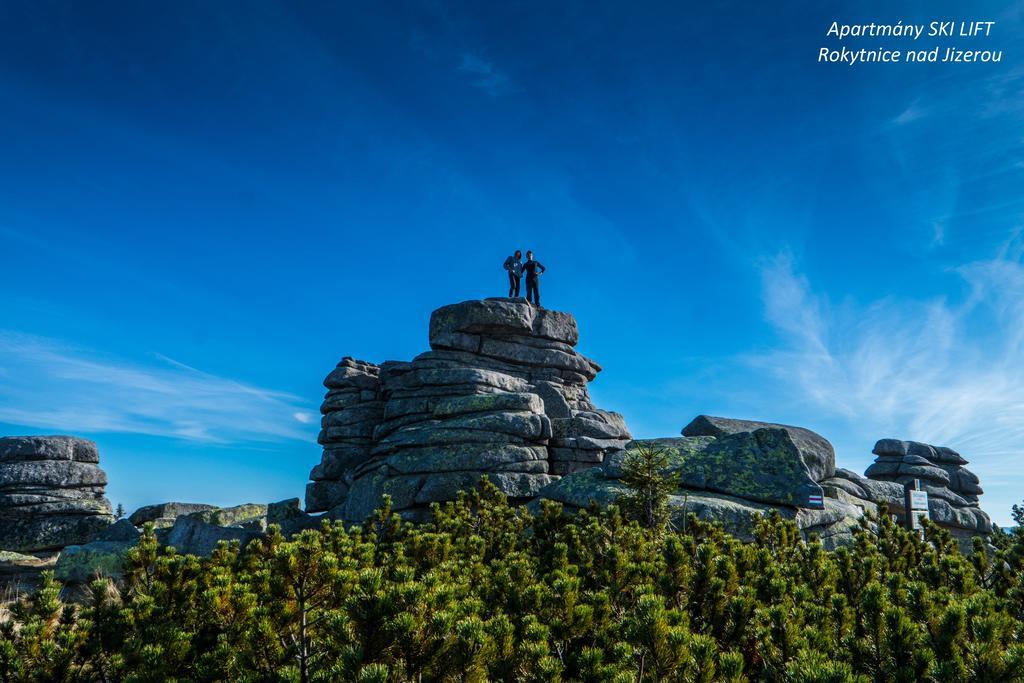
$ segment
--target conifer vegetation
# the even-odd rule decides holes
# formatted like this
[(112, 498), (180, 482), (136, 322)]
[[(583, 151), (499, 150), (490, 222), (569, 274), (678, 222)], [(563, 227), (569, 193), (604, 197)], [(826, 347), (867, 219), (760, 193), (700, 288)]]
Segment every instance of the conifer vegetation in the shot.
[(817, 541), (804, 542), (793, 523), (772, 516), (759, 522), (754, 543), (742, 543), (692, 516), (683, 530), (658, 527), (658, 496), (650, 475), (659, 464), (655, 453), (629, 467), (653, 497), (636, 496), (629, 505), (567, 515), (549, 502), (533, 513), (510, 504), (488, 483), (437, 509), (431, 524), (404, 524), (386, 505), (362, 526), (348, 529), (336, 522), (287, 540), (275, 529), (243, 550), (225, 544), (205, 560), (160, 548), (151, 528), (127, 557), (123, 582), (96, 579), (84, 594), (71, 601), (51, 575), (35, 593), (10, 602), (0, 615), (0, 681), (511, 681), (792, 681), (797, 683), (859, 681), (1024, 681), (1024, 530), (994, 535), (995, 549), (963, 556), (947, 532), (929, 524), (923, 540), (885, 518), (865, 522), (853, 546), (829, 553)]

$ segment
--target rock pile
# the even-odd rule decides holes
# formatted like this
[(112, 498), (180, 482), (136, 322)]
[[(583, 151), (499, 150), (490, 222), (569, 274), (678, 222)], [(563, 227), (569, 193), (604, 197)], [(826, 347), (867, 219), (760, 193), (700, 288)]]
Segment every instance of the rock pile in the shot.
[[(865, 472), (866, 477), (873, 480), (894, 482), (904, 487), (917, 478), (929, 495), (929, 512), (932, 520), (947, 528), (960, 538), (991, 532), (992, 526), (988, 515), (979, 508), (979, 497), (983, 492), (977, 476), (964, 467), (968, 462), (958, 452), (946, 447), (939, 447), (917, 442), (883, 439), (876, 443), (873, 452), (879, 457)], [(895, 513), (902, 514), (902, 505), (895, 505)]]
[[(315, 483), (307, 494), (307, 512), (331, 508), (333, 515), (360, 522), (389, 494), (394, 509), (410, 519), (424, 518), (430, 504), (454, 499), (459, 490), (471, 487), (485, 474), (511, 499), (528, 500), (559, 476), (599, 465), (608, 455), (621, 451), (630, 438), (621, 415), (598, 409), (591, 401), (586, 384), (595, 378), (601, 367), (574, 350), (579, 337), (575, 320), (570, 314), (534, 308), (521, 299), (498, 299), (463, 302), (438, 309), (431, 315), (429, 337), (431, 350), (408, 362), (387, 362), (379, 366), (350, 359), (342, 360), (343, 376), (324, 381), (330, 390), (353, 396), (358, 387), (361, 399), (326, 412), (321, 442), (325, 444), (324, 461), (310, 474)], [(339, 464), (327, 472), (328, 451), (337, 448), (338, 439), (345, 439), (345, 458), (330, 457)], [(328, 427), (328, 419), (347, 428), (332, 433)]]
[(0, 549), (21, 552), (32, 552), (63, 548), (68, 545), (85, 542), (113, 521), (110, 503), (104, 496), (106, 476), (99, 466), (99, 455), (95, 444), (88, 440), (67, 436), (0, 437)]

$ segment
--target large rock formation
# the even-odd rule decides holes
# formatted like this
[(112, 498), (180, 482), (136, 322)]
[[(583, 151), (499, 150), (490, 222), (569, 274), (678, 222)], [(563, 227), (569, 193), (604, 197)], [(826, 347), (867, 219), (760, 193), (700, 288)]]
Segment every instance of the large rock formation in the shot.
[(689, 437), (704, 436), (720, 437), (725, 435), (749, 432), (761, 428), (771, 428), (784, 430), (797, 448), (811, 478), (816, 482), (833, 476), (835, 469), (835, 452), (830, 442), (820, 435), (808, 429), (778, 424), (700, 415), (683, 428), (682, 434)]
[(95, 444), (88, 440), (67, 436), (0, 437), (0, 549), (22, 552), (31, 552), (57, 549), (87, 541), (113, 521), (110, 503), (104, 496), (106, 476), (99, 466), (99, 455)]
[(670, 513), (677, 528), (683, 528), (690, 513), (702, 520), (721, 523), (725, 530), (742, 540), (752, 540), (755, 526), (760, 517), (773, 511), (795, 522), (805, 537), (816, 534), (829, 549), (848, 543), (865, 509), (848, 501), (822, 497), (822, 489), (810, 476), (796, 441), (786, 429), (775, 427), (759, 427), (760, 423), (750, 423), (749, 431), (722, 432), (718, 437), (709, 435), (634, 441), (626, 452), (614, 455), (598, 467), (564, 477), (542, 490), (538, 497), (560, 502), (570, 510), (578, 510), (593, 504), (604, 506), (615, 502), (628, 491), (621, 481), (623, 461), (633, 449), (641, 446), (663, 450), (669, 457), (669, 472), (679, 474), (680, 486), (669, 498)]
[[(733, 495), (752, 501), (770, 504), (820, 509), (823, 490), (808, 473), (799, 447), (786, 429), (755, 427), (751, 430), (724, 434), (719, 438), (707, 436), (632, 441), (632, 446), (643, 446), (664, 451), (670, 458), (669, 471), (678, 475), (682, 487), (691, 490), (705, 490)], [(606, 461), (604, 471), (611, 477), (618, 478), (626, 451)]]
[[(677, 525), (681, 525), (687, 513), (695, 513), (701, 519), (721, 522), (727, 531), (742, 539), (751, 539), (757, 516), (771, 510), (795, 521), (805, 536), (816, 533), (829, 548), (849, 542), (864, 512), (876, 513), (882, 505), (901, 522), (905, 522), (905, 486), (917, 478), (928, 492), (930, 519), (950, 531), (966, 550), (974, 537), (992, 532), (990, 518), (978, 507), (978, 495), (982, 492), (976, 476), (963, 467), (968, 462), (952, 449), (886, 438), (877, 443), (873, 452), (879, 457), (863, 476), (835, 466), (834, 448), (818, 434), (804, 428), (700, 415), (682, 430), (685, 437), (636, 441), (629, 445), (663, 449), (669, 455), (670, 471), (679, 474), (680, 487), (669, 501)], [(542, 490), (539, 497), (558, 501), (572, 509), (612, 503), (627, 491), (620, 481), (625, 452), (609, 459), (599, 468), (565, 477)]]
[(501, 299), (464, 302), (440, 308), (431, 315), (429, 335), (431, 350), (408, 362), (387, 362), (379, 366), (346, 357), (324, 382), (328, 389), (323, 406), (323, 462), (312, 470), (306, 500), (307, 512), (325, 510), (350, 521), (361, 521), (389, 494), (394, 509), (411, 519), (423, 518), (431, 503), (448, 501), (486, 475), (513, 500), (528, 500), (559, 476), (600, 464), (609, 455), (621, 451), (630, 438), (621, 415), (597, 409), (588, 397), (587, 384), (601, 368), (575, 351), (579, 330), (570, 314), (534, 308), (521, 299)]

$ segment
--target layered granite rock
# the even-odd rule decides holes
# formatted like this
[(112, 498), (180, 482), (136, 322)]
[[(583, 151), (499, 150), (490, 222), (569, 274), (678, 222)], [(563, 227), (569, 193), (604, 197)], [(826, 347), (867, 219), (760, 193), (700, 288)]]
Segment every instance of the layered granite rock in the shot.
[(878, 441), (873, 450), (877, 460), (865, 471), (865, 477), (859, 477), (847, 471), (837, 471), (837, 479), (827, 483), (858, 497), (887, 505), (890, 513), (905, 522), (905, 488), (917, 479), (928, 494), (930, 519), (946, 528), (965, 545), (973, 536), (989, 534), (992, 530), (991, 519), (980, 509), (979, 496), (983, 493), (977, 476), (963, 466), (969, 462), (953, 449), (916, 442), (886, 438)]
[(324, 384), (328, 391), (321, 406), (322, 428), (318, 440), (323, 447), (322, 460), (310, 473), (311, 480), (306, 489), (306, 508), (308, 512), (326, 511), (340, 504), (346, 499), (350, 482), (343, 475), (370, 458), (374, 430), (383, 418), (384, 405), (378, 366), (345, 356), (325, 379)]
[(0, 549), (21, 552), (33, 552), (57, 549), (87, 541), (113, 522), (110, 503), (104, 496), (107, 477), (100, 467), (98, 450), (92, 441), (69, 436), (0, 437)]
[[(329, 376), (325, 383), (329, 390), (325, 403), (324, 460), (310, 475), (314, 481), (307, 493), (307, 512), (331, 509), (334, 516), (361, 522), (388, 494), (394, 509), (410, 519), (424, 518), (430, 504), (454, 499), (459, 491), (473, 486), (485, 475), (513, 500), (526, 501), (561, 475), (593, 467), (623, 449), (631, 437), (620, 415), (598, 409), (590, 400), (587, 385), (601, 368), (574, 350), (579, 337), (575, 319), (566, 313), (535, 308), (521, 299), (501, 299), (463, 302), (438, 309), (431, 316), (429, 334), (431, 350), (408, 362), (389, 361), (379, 366), (350, 359), (342, 360), (343, 376)], [(357, 381), (361, 400), (327, 407), (334, 390), (353, 396)], [(336, 425), (356, 426), (332, 434), (327, 427), (328, 415)], [(328, 453), (338, 447), (336, 439), (345, 439), (345, 458)]]

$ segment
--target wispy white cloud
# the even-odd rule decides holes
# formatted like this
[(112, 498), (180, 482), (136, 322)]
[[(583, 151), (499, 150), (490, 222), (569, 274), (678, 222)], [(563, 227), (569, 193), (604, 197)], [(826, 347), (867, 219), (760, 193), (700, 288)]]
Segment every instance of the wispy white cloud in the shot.
[(1020, 260), (1019, 240), (1014, 239), (992, 259), (965, 264), (953, 270), (965, 283), (968, 294), (956, 302), (941, 297), (928, 300), (887, 299), (860, 306), (847, 303), (837, 305), (813, 290), (790, 256), (783, 254), (762, 264), (765, 315), (779, 336), (779, 347), (748, 360), (771, 375), (779, 390), (815, 411), (863, 428), (868, 425), (879, 436), (895, 436), (955, 447), (977, 463), (988, 475), (1024, 475), (1024, 462), (1018, 457), (1024, 438), (1024, 265)]
[(474, 54), (464, 53), (459, 66), (459, 71), (469, 75), (472, 85), (482, 90), (492, 97), (496, 97), (517, 91), (517, 89), (507, 75), (497, 70), (493, 63), (485, 60)]
[(0, 411), (0, 421), (39, 430), (79, 433), (116, 432), (163, 436), (210, 443), (227, 443), (311, 438), (307, 425), (314, 421), (302, 398), (207, 373), (155, 353), (150, 363), (107, 357), (89, 350), (70, 346), (51, 339), (0, 330)]

